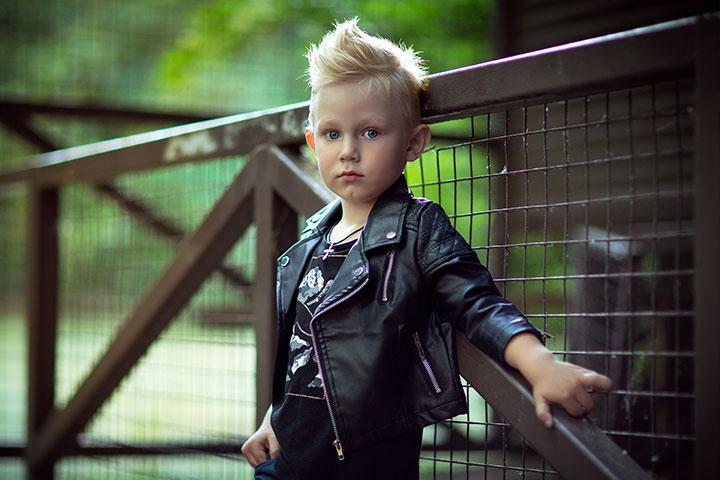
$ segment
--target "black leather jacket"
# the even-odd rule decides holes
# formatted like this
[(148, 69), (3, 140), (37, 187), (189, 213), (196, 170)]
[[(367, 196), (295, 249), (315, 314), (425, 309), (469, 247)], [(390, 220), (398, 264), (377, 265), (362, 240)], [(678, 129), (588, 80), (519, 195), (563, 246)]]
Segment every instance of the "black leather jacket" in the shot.
[[(489, 273), (463, 238), (452, 226), (441, 207), (426, 199), (415, 198), (409, 193), (405, 177), (401, 178), (376, 201), (357, 245), (351, 250), (325, 299), (317, 309), (311, 324), (339, 457), (365, 445), (467, 412), (466, 400), (460, 383), (452, 327), (461, 329), (474, 344), (502, 363), (505, 346), (513, 335), (525, 331), (538, 332), (511, 303), (500, 295)], [(277, 306), (279, 330), (273, 385), (273, 404), (277, 406), (284, 392), (289, 337), (298, 284), (312, 252), (341, 214), (340, 202), (336, 200), (311, 217), (299, 241), (278, 258), (277, 283)]]

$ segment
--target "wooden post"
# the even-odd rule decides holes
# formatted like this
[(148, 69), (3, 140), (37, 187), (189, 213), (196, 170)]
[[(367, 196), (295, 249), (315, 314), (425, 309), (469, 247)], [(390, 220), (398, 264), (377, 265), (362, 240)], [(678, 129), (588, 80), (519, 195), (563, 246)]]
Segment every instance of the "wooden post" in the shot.
[[(54, 411), (55, 368), (55, 346), (57, 329), (58, 271), (58, 238), (57, 225), (59, 205), (59, 192), (57, 188), (46, 188), (39, 186), (31, 186), (29, 198), (29, 233), (27, 282), (28, 345), (28, 399), (27, 424), (28, 440), (33, 439), (40, 431), (49, 417)], [(33, 465), (27, 461), (27, 478), (31, 480), (44, 480), (54, 478), (54, 461)]]
[(694, 245), (695, 271), (694, 283), (695, 297), (695, 407), (694, 478), (711, 479), (720, 478), (720, 464), (718, 457), (720, 422), (720, 385), (716, 379), (720, 366), (720, 323), (718, 319), (720, 304), (718, 273), (720, 269), (720, 251), (717, 246), (720, 233), (720, 191), (718, 187), (720, 179), (720, 93), (717, 88), (720, 83), (720, 29), (717, 17), (699, 22), (695, 55), (696, 67), (694, 131), (695, 153), (694, 174), (695, 182), (694, 215), (696, 231)]

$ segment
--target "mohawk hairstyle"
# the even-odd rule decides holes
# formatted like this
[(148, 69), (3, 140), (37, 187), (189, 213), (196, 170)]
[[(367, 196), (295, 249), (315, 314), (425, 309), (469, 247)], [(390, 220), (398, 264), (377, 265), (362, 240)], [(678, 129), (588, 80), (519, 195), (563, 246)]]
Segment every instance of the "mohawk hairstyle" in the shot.
[[(398, 45), (387, 39), (369, 35), (357, 26), (358, 16), (341, 23), (334, 23), (334, 30), (326, 33), (318, 45), (311, 45), (306, 55), (309, 65), (306, 73), (311, 91), (311, 97), (323, 86), (336, 82), (348, 80), (366, 80), (369, 88), (389, 98), (395, 98), (402, 102), (404, 118), (409, 125), (417, 125), (420, 121), (419, 92), (426, 87), (425, 77), (427, 73), (424, 62), (413, 49), (402, 44)], [(313, 126), (313, 103), (311, 98), (309, 124)]]

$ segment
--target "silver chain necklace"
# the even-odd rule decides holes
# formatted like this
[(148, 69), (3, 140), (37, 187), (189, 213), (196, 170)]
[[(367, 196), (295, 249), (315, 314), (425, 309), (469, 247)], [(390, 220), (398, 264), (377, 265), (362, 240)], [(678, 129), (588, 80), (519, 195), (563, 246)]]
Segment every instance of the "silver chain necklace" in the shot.
[(330, 243), (328, 248), (324, 249), (322, 259), (326, 260), (328, 256), (335, 252), (333, 247), (337, 244), (341, 243), (356, 233), (360, 231), (364, 228), (364, 223), (362, 226), (346, 235), (342, 239), (335, 241), (330, 241), (330, 235), (331, 231), (328, 235), (328, 240)]

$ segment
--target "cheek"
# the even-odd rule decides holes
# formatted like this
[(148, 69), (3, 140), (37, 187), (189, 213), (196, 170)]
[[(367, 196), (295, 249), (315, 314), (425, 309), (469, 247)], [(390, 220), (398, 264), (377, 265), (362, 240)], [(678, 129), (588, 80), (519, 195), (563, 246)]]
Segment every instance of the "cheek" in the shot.
[(328, 158), (327, 153), (323, 154), (318, 152), (316, 153), (316, 157), (318, 169), (321, 175), (321, 176), (325, 176), (326, 172), (328, 172), (332, 167), (332, 162)]

